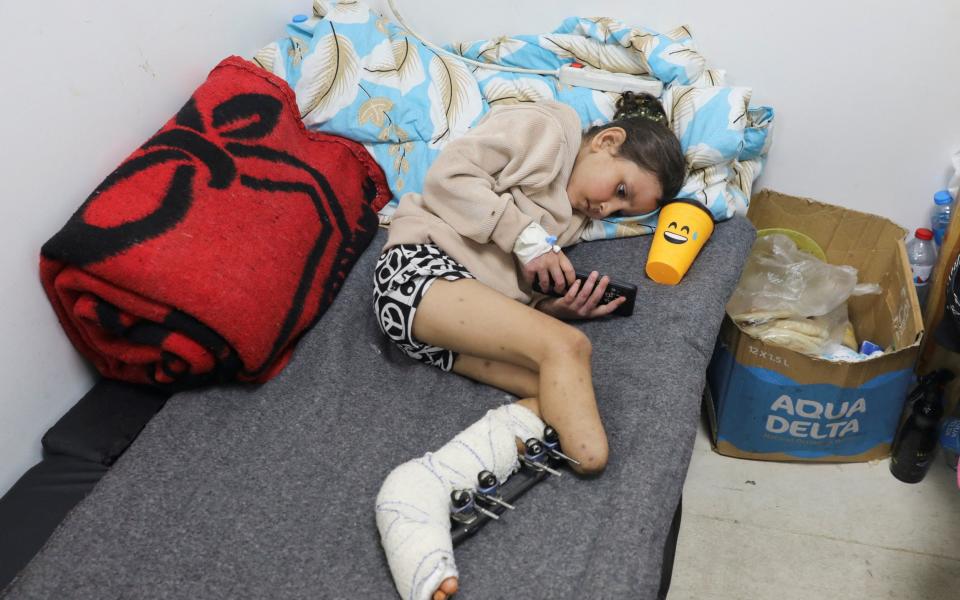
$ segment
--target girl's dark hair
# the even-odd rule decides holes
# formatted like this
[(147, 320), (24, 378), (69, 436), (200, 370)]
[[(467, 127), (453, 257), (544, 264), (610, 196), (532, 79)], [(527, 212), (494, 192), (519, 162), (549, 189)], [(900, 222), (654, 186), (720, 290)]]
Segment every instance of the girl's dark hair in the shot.
[(674, 199), (682, 187), (686, 174), (685, 159), (678, 139), (669, 127), (665, 112), (660, 102), (650, 94), (636, 94), (627, 90), (617, 102), (613, 120), (608, 123), (593, 127), (584, 134), (585, 140), (589, 140), (598, 133), (610, 127), (622, 127), (626, 133), (626, 139), (619, 148), (618, 155), (632, 161), (643, 169), (652, 173), (657, 177), (662, 189), (662, 195), (658, 203), (659, 207)]

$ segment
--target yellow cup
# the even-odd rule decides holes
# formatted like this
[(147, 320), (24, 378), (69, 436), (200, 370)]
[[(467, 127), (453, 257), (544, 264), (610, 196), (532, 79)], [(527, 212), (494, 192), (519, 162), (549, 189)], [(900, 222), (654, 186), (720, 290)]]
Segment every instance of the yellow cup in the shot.
[(679, 283), (704, 245), (712, 234), (714, 227), (713, 216), (706, 207), (699, 203), (688, 200), (673, 200), (661, 209), (646, 267), (646, 274), (654, 281), (661, 284), (672, 285)]

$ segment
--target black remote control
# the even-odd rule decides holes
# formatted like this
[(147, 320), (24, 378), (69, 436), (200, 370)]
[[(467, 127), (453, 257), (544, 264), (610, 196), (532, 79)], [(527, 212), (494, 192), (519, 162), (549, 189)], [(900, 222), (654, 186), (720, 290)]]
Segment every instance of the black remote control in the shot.
[[(632, 284), (621, 281), (608, 276), (609, 278), (608, 284), (603, 296), (600, 301), (600, 304), (606, 304), (622, 296), (627, 298), (612, 314), (620, 316), (629, 316), (633, 314), (637, 290), (637, 286)], [(552, 281), (547, 289), (543, 289), (540, 284), (538, 275), (534, 275), (533, 289), (541, 293), (556, 297), (562, 296), (566, 293), (559, 293), (555, 291)], [(588, 279), (589, 273), (576, 272), (576, 279), (581, 280), (581, 286)], [(597, 281), (604, 275), (600, 274)]]

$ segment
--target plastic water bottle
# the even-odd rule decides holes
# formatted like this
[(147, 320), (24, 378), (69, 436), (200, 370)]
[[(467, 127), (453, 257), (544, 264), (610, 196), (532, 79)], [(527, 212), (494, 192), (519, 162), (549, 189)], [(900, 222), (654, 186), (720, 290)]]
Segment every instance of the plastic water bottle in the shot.
[(939, 190), (934, 196), (934, 206), (931, 218), (931, 222), (935, 243), (938, 248), (942, 245), (951, 216), (954, 202), (949, 190)]
[(960, 418), (954, 418), (945, 419), (941, 426), (940, 435), (940, 443), (941, 447), (944, 452), (944, 457), (948, 466), (954, 470), (958, 470), (958, 458), (960, 458)]
[(917, 293), (921, 310), (925, 307), (931, 275), (937, 260), (937, 250), (932, 240), (934, 232), (925, 228), (919, 228), (915, 231), (914, 238), (906, 246), (909, 261), (911, 266), (914, 283)]

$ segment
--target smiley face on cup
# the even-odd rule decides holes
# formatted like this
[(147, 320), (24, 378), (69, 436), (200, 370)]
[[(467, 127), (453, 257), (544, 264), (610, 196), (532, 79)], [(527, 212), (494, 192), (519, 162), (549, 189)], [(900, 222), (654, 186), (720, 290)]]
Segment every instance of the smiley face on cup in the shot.
[(662, 235), (667, 242), (674, 244), (684, 244), (691, 240), (697, 241), (699, 235), (699, 231), (693, 231), (691, 236), (691, 227), (685, 224), (680, 224), (676, 221), (671, 221), (663, 231)]
[(679, 283), (708, 239), (712, 234), (714, 226), (713, 216), (703, 204), (689, 200), (674, 200), (664, 206), (661, 210), (646, 267), (646, 273), (653, 280), (661, 284), (672, 285)]

